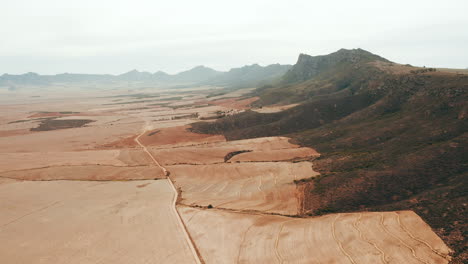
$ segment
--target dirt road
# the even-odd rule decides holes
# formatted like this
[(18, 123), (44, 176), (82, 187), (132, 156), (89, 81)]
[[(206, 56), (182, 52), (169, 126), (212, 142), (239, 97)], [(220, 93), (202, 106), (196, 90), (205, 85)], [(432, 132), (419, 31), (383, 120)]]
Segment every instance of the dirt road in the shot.
[(145, 125), (142, 132), (135, 138), (135, 142), (144, 150), (153, 161), (163, 172), (168, 178), (166, 179), (172, 188), (174, 193), (172, 204), (173, 213), (177, 219), (178, 224), (185, 236), (185, 240), (193, 255), (194, 262), (198, 264), (202, 264), (201, 263), (200, 259), (190, 238), (185, 226), (177, 210), (176, 205), (178, 194), (177, 190), (172, 182), (168, 176), (169, 176), (167, 169), (163, 167), (147, 149), (145, 145), (144, 145), (139, 141), (140, 137), (146, 133), (147, 122)]

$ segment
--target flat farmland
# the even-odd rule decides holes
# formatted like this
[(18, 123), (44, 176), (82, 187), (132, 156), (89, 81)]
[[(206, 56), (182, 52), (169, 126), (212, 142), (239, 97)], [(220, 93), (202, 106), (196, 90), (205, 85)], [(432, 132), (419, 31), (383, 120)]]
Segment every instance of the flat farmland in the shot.
[(448, 263), (448, 255), (450, 251), (440, 238), (417, 215), (410, 211), (374, 213), (363, 213), (335, 214), (319, 217), (303, 219), (269, 215), (242, 214), (214, 209), (200, 209), (180, 206), (179, 210), (194, 240), (207, 263), (362, 263), (366, 264), (385, 263), (399, 264), (404, 263), (412, 264), (421, 263)]
[(86, 151), (64, 152), (34, 152), (12, 153), (0, 153), (0, 165), (1, 171), (18, 170), (56, 166), (98, 165), (123, 166), (134, 166), (147, 165), (151, 163), (151, 159), (141, 149), (118, 149), (114, 150), (94, 150)]
[(178, 224), (173, 205), (174, 191), (166, 179), (156, 181), (108, 182), (73, 182), (65, 181), (43, 182), (9, 182), (0, 185), (0, 240), (2, 244), (0, 251), (2, 263), (153, 263), (197, 263)]
[(312, 177), (318, 175), (312, 168), (312, 164), (308, 162), (291, 163), (287, 162), (251, 162), (247, 163), (238, 163), (203, 165), (181, 165), (167, 166), (175, 185), (182, 190), (182, 204), (206, 206), (211, 205), (217, 207), (239, 210), (251, 210), (292, 215), (299, 213), (300, 205), (298, 194), (294, 180), (298, 180)]
[(112, 142), (120, 138), (125, 138), (138, 133), (144, 123), (141, 121), (136, 121), (132, 123), (118, 123), (113, 125), (93, 126), (46, 131), (35, 132), (22, 135), (13, 135), (6, 137), (0, 137), (1, 152), (42, 152), (45, 150), (58, 152), (65, 151), (72, 151), (93, 149), (97, 148), (101, 145)]
[(317, 152), (310, 148), (300, 147), (297, 145), (290, 143), (288, 138), (282, 137), (266, 137), (262, 138), (250, 139), (244, 140), (211, 142), (207, 141), (203, 142), (194, 142), (190, 145), (151, 146), (147, 148), (164, 165), (187, 164), (197, 165), (204, 164), (210, 164), (228, 162), (275, 161), (287, 161), (297, 159), (310, 159), (320, 156)]
[(0, 172), (0, 177), (13, 179), (35, 181), (69, 180), (94, 181), (116, 181), (139, 180), (166, 178), (164, 173), (158, 166), (134, 166), (126, 167), (122, 166), (96, 165), (82, 165), (80, 166), (55, 166), (40, 168), (21, 170), (16, 170), (4, 172)]

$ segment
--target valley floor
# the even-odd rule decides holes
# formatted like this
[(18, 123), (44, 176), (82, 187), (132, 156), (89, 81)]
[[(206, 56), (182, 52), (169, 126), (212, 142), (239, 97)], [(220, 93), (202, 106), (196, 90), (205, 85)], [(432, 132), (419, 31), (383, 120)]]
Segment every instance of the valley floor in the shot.
[[(313, 169), (313, 160), (320, 155), (315, 150), (290, 143), (287, 137), (272, 137), (227, 142), (224, 137), (191, 133), (189, 124), (198, 121), (197, 116), (214, 116), (216, 112), (247, 107), (237, 100), (212, 97), (209, 102), (199, 90), (195, 93), (187, 91), (180, 102), (169, 100), (174, 95), (163, 95), (152, 103), (143, 99), (121, 104), (113, 97), (86, 98), (86, 103), (73, 99), (49, 101), (40, 99), (29, 104), (17, 103), (1, 107), (0, 126), (0, 244), (0, 262), (5, 263), (366, 263), (448, 263), (450, 250), (422, 219), (412, 211), (331, 214), (319, 217), (297, 217), (303, 213), (302, 190), (298, 189), (296, 182), (319, 175)], [(93, 121), (85, 124), (71, 122), (78, 127), (42, 131), (34, 131), (44, 119), (59, 120), (88, 119)]]

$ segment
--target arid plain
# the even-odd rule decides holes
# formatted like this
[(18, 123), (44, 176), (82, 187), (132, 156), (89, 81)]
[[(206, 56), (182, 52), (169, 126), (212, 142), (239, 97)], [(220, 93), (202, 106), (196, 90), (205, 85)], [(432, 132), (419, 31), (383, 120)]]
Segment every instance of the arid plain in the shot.
[[(309, 217), (304, 214), (302, 190), (295, 183), (319, 175), (313, 168), (314, 159), (321, 155), (313, 149), (298, 146), (285, 137), (274, 137), (229, 141), (220, 135), (195, 134), (190, 131), (190, 123), (214, 120), (217, 115), (235, 113), (248, 108), (255, 99), (246, 97), (249, 89), (207, 98), (213, 91), (206, 88), (154, 92), (114, 92), (50, 98), (20, 96), (0, 102), (0, 263), (351, 263), (355, 264), (394, 263), (448, 263), (450, 250), (422, 219), (412, 211), (348, 213)], [(280, 106), (255, 110), (266, 112), (280, 111), (291, 106)]]

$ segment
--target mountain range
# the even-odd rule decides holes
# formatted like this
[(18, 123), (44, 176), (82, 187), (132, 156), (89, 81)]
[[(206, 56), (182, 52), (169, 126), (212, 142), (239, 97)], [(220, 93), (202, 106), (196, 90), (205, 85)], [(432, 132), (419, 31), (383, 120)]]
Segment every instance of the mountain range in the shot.
[(18, 75), (3, 74), (0, 78), (0, 86), (12, 87), (17, 86), (42, 86), (58, 84), (62, 85), (73, 84), (87, 84), (91, 83), (100, 84), (108, 84), (126, 82), (133, 83), (156, 84), (166, 84), (215, 85), (240, 88), (242, 87), (257, 86), (280, 77), (292, 66), (286, 65), (274, 64), (266, 67), (255, 64), (238, 68), (234, 68), (226, 72), (217, 71), (208, 67), (200, 66), (173, 75), (160, 71), (153, 73), (134, 70), (119, 75), (101, 74), (78, 74), (66, 73), (54, 75), (40, 75), (32, 72), (24, 74)]

